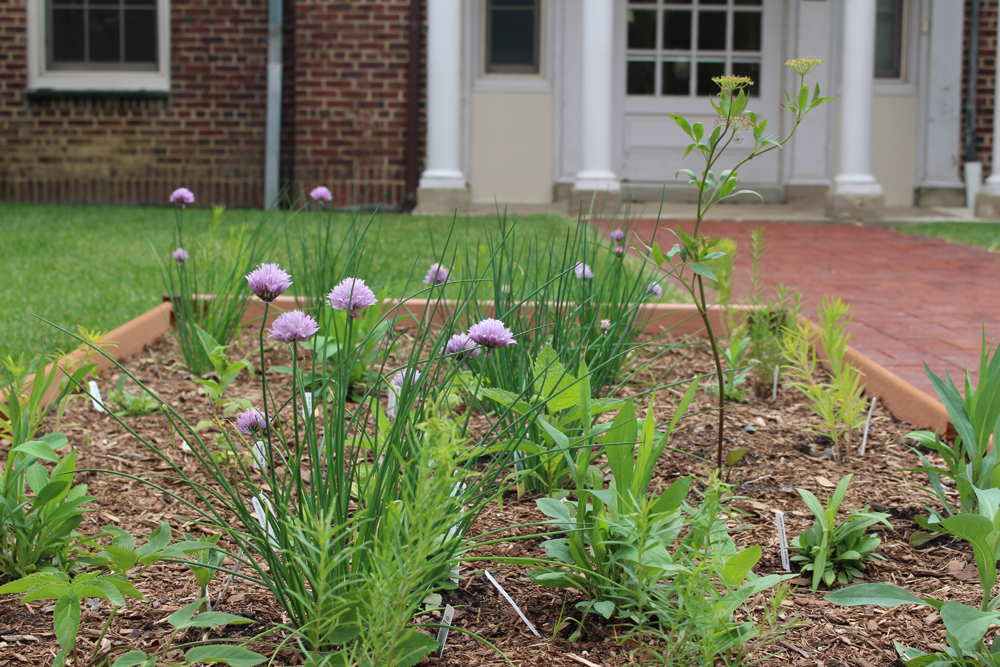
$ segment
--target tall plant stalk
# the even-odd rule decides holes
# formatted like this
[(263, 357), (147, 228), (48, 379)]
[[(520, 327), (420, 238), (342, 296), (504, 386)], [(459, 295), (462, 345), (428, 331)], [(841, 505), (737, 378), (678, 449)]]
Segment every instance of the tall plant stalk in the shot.
[[(712, 326), (704, 280), (718, 281), (710, 263), (724, 255), (717, 247), (722, 238), (700, 235), (701, 225), (708, 211), (722, 200), (742, 194), (760, 195), (752, 190), (736, 190), (739, 183), (738, 170), (750, 160), (785, 145), (789, 141), (808, 112), (831, 98), (821, 97), (818, 83), (811, 97), (804, 77), (824, 61), (814, 58), (801, 58), (788, 61), (786, 65), (794, 69), (799, 77), (799, 89), (795, 98), (786, 92), (785, 107), (794, 114), (794, 124), (784, 139), (775, 139), (775, 132), (765, 133), (767, 121), (746, 108), (750, 100), (745, 90), (754, 83), (749, 77), (731, 75), (712, 78), (720, 89), (717, 100), (710, 97), (710, 103), (719, 116), (715, 126), (708, 136), (702, 123), (690, 124), (682, 115), (669, 115), (693, 142), (686, 147), (685, 156), (696, 148), (701, 154), (705, 163), (700, 175), (689, 169), (680, 170), (699, 190), (695, 224), (691, 236), (678, 227), (674, 233), (679, 242), (664, 254), (655, 238), (656, 228), (652, 245), (645, 245), (644, 257), (664, 269), (690, 294), (704, 325), (711, 349), (718, 382), (718, 433), (716, 463), (718, 469), (724, 467), (725, 377), (718, 339)], [(733, 167), (716, 173), (713, 169), (731, 144), (741, 142), (743, 132), (753, 134), (754, 146), (750, 153)]]

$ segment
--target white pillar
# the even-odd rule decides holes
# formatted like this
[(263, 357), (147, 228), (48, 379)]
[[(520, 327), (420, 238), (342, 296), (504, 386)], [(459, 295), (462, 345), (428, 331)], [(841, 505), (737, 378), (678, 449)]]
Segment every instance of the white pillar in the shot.
[(876, 0), (843, 0), (844, 20), (843, 24), (842, 77), (840, 101), (839, 152), (839, 171), (834, 180), (831, 201), (832, 214), (837, 217), (864, 218), (881, 218), (883, 202), (882, 188), (871, 172), (875, 29), (876, 15)]
[(466, 179), (461, 169), (461, 129), (462, 19), (462, 0), (427, 0), (427, 128), (426, 167), (421, 176), (419, 187), (429, 189), (466, 189)]
[(620, 182), (612, 167), (613, 89), (613, 69), (615, 62), (613, 48), (615, 8), (614, 0), (582, 0), (583, 22), (581, 71), (583, 75), (581, 108), (582, 118), (581, 150), (582, 156), (581, 170), (575, 175), (575, 190), (620, 191)]

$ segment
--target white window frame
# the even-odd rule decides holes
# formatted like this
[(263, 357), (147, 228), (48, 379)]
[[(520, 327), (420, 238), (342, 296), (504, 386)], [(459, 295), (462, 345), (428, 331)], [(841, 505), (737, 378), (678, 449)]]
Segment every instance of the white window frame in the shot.
[(46, 37), (47, 33), (45, 4), (47, 0), (27, 0), (27, 37), (28, 93), (66, 92), (71, 93), (155, 93), (164, 94), (170, 92), (170, 0), (157, 0), (158, 69), (154, 71), (74, 70), (51, 70), (47, 68)]

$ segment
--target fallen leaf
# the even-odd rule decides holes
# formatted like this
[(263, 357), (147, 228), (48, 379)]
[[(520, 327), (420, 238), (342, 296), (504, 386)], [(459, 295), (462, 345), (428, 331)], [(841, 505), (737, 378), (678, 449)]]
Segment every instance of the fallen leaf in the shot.
[(836, 488), (836, 484), (835, 484), (828, 479), (822, 476), (816, 476), (815, 481), (821, 486), (827, 488)]

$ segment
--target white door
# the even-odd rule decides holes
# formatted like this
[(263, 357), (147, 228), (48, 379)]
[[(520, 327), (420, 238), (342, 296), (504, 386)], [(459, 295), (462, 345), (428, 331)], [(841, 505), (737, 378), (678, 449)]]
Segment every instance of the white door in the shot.
[[(681, 160), (689, 139), (666, 114), (682, 114), (693, 123), (700, 122), (711, 132), (717, 117), (707, 99), (719, 91), (710, 78), (730, 74), (749, 76), (756, 84), (748, 90), (751, 98), (748, 108), (769, 121), (768, 128), (777, 130), (783, 95), (781, 88), (781, 0), (626, 0), (619, 5), (621, 56), (624, 119), (622, 125), (622, 178), (634, 183), (674, 183), (677, 170), (687, 167), (698, 171), (701, 166), (697, 151)], [(776, 151), (746, 163), (739, 174), (742, 183), (777, 184), (779, 164)], [(741, 144), (731, 144), (719, 168), (727, 168), (750, 153), (752, 136)]]

